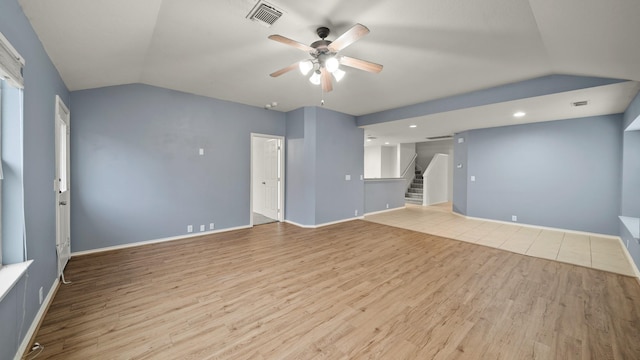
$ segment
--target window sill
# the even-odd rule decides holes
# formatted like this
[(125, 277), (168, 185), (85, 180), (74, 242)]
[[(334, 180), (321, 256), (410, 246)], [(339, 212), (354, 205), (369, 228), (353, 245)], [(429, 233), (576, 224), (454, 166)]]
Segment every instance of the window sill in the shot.
[(0, 303), (3, 299), (8, 293), (23, 275), (34, 260), (30, 260), (25, 262), (14, 264), (2, 266), (0, 269)]

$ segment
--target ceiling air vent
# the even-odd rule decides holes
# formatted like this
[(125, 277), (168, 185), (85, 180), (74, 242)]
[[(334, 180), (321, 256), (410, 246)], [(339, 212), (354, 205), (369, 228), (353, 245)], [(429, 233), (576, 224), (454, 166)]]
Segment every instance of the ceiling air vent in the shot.
[(430, 137), (426, 137), (427, 140), (437, 140), (450, 139), (454, 136), (449, 135), (445, 135), (443, 136), (438, 136)]
[(582, 101), (578, 101), (570, 103), (575, 107), (584, 106), (588, 105), (589, 101), (588, 100), (584, 100)]
[(261, 24), (264, 26), (269, 27), (272, 25), (282, 16), (283, 12), (272, 5), (267, 3), (263, 1), (259, 1), (250, 12), (247, 16), (248, 19), (252, 20)]

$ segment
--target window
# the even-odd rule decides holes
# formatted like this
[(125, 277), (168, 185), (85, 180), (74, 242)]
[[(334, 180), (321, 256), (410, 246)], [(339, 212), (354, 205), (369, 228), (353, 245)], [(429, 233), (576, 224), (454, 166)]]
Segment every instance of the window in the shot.
[(27, 261), (24, 233), (24, 222), (22, 176), (16, 176), (16, 171), (22, 172), (22, 113), (23, 81), (22, 70), (24, 66), (24, 61), (0, 32), (0, 167), (4, 176), (0, 183), (0, 239), (0, 302), (24, 274), (32, 261)]
[[(7, 232), (4, 226), (7, 222), (3, 221), (8, 217), (7, 209), (3, 209), (2, 204), (6, 204), (8, 199), (3, 197), (3, 192), (8, 193), (6, 180), (3, 175), (7, 172), (6, 163), (6, 154), (2, 151), (13, 145), (8, 141), (9, 135), (12, 131), (9, 125), (16, 125), (21, 126), (22, 107), (21, 103), (23, 83), (23, 73), (24, 61), (18, 53), (11, 45), (1, 32), (0, 34), (0, 266), (9, 262), (6, 255), (7, 239), (3, 239), (2, 234)], [(16, 262), (16, 259), (11, 259), (11, 262)]]

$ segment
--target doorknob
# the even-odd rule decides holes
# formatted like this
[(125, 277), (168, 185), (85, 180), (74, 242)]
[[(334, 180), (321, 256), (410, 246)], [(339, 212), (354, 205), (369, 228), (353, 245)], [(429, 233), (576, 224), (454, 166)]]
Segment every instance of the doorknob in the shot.
[(60, 205), (62, 206), (67, 205), (67, 202), (65, 201), (60, 201), (59, 204)]

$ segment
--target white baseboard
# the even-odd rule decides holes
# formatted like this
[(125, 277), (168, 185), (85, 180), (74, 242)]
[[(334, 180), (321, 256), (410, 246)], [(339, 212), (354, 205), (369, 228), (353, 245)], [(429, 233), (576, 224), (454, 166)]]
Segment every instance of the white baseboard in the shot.
[(60, 283), (59, 278), (56, 278), (49, 291), (40, 308), (32, 322), (19, 347), (17, 352), (14, 357), (14, 360), (20, 360), (26, 352), (30, 342), (35, 334), (41, 321), (46, 314), (46, 312), (50, 304), (53, 300), (54, 295)]
[(405, 209), (406, 207), (406, 205), (405, 205), (398, 207), (394, 208), (386, 209), (380, 211), (376, 211), (363, 214), (366, 216), (369, 215), (372, 215), (384, 213), (398, 210)]
[(289, 220), (285, 220), (285, 222), (299, 227), (313, 229), (322, 227), (351, 221), (356, 220), (363, 220), (365, 216), (358, 216), (360, 217), (356, 217), (329, 222), (320, 224), (312, 225), (305, 225), (294, 222)]
[(193, 233), (193, 234), (150, 240), (132, 243), (113, 246), (89, 250), (74, 252), (71, 253), (71, 257), (98, 253), (103, 252), (147, 245), (179, 240), (208, 235), (231, 231), (244, 229), (251, 228), (250, 224), (243, 226), (203, 232)]

